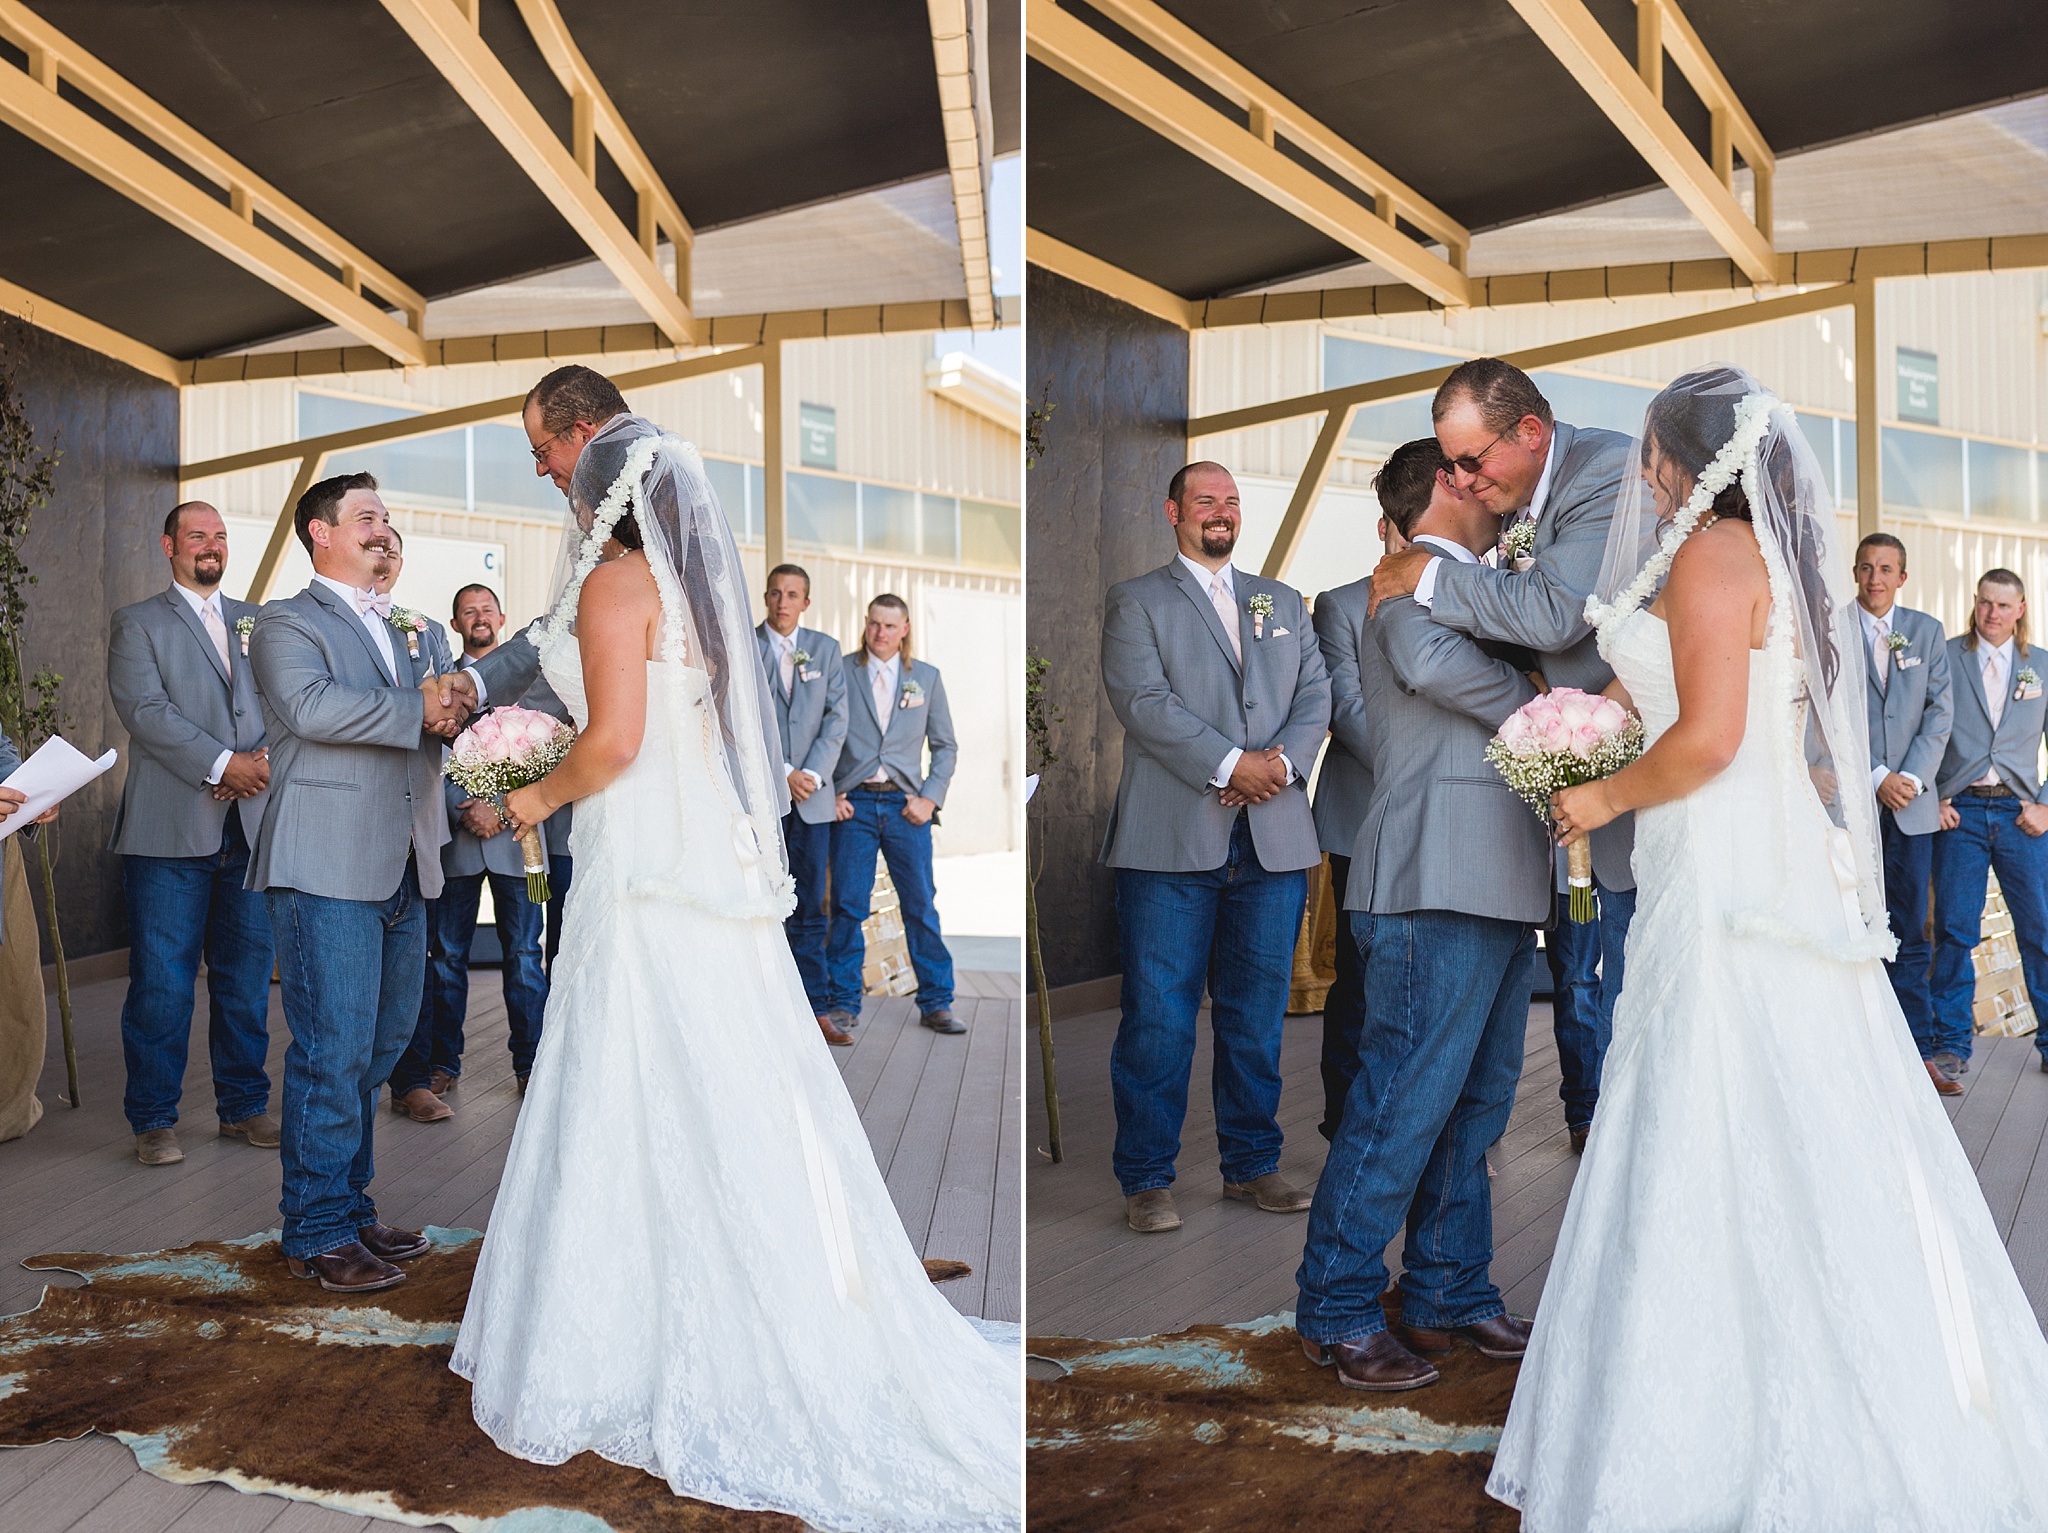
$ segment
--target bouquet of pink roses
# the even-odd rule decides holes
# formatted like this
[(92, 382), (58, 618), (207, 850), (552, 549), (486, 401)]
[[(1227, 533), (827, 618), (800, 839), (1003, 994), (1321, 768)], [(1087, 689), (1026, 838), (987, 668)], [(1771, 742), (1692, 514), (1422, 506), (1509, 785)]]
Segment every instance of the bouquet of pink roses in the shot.
[[(487, 712), (455, 738), (444, 766), (445, 774), (479, 800), (497, 803), (502, 818), (502, 797), (511, 790), (534, 784), (563, 761), (576, 735), (573, 728), (547, 714), (510, 705)], [(550, 897), (539, 827), (528, 827), (518, 838), (524, 859), (528, 898), (538, 905)]]
[[(1553, 793), (1610, 776), (1637, 758), (1645, 747), (1642, 723), (1610, 698), (1561, 687), (1535, 697), (1505, 720), (1485, 754), (1509, 786), (1548, 821)], [(1569, 914), (1574, 922), (1584, 923), (1595, 918), (1590, 842), (1583, 837), (1568, 848)]]

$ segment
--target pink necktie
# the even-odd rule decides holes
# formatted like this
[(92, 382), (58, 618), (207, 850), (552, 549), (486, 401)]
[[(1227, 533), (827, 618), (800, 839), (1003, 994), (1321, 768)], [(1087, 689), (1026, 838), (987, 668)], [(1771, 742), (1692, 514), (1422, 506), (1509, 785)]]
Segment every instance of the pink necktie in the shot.
[(1889, 629), (1879, 626), (1875, 631), (1873, 638), (1873, 659), (1874, 673), (1882, 690), (1888, 682), (1889, 656)]
[(227, 630), (219, 610), (211, 601), (202, 605), (201, 610), (203, 624), (219, 656), (224, 669), (231, 670), (230, 651)]
[(1239, 666), (1242, 667), (1242, 644), (1238, 621), (1231, 594), (1222, 574), (1219, 570), (1213, 575), (1210, 590), (1211, 601), (1220, 618)]
[(794, 674), (794, 636), (790, 635), (787, 639), (778, 639), (780, 675), (784, 692), (793, 696)]
[(886, 669), (878, 666), (871, 668), (871, 689), (878, 721), (885, 734), (890, 725), (893, 700), (891, 696)]
[(1984, 651), (1983, 668), (1983, 680), (1988, 710), (1994, 730), (1999, 726), (2006, 701), (2002, 657), (1998, 651), (1987, 647)]

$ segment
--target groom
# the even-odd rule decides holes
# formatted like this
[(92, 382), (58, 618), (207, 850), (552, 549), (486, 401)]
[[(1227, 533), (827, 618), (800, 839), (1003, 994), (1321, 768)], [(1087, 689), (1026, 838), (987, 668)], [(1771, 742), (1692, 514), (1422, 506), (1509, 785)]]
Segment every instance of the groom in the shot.
[(324, 479), (299, 498), (294, 523), (316, 572), (306, 591), (263, 607), (250, 636), (250, 656), (265, 717), (272, 783), (246, 886), (266, 893), (291, 1043), (286, 1055), (282, 1112), (283, 1248), (290, 1271), (337, 1293), (394, 1287), (406, 1277), (393, 1263), (428, 1249), (424, 1236), (382, 1224), (368, 1190), (373, 1174), (373, 1133), (379, 1091), (417, 1024), (426, 956), (425, 900), (441, 893), (440, 847), (448, 833), (439, 779), (443, 737), (454, 734), (464, 710), (443, 703), (426, 646), (415, 656), (374, 589), (389, 552), (390, 521), (371, 474)]
[[(1583, 610), (1598, 579), (1615, 505), (1631, 456), (1631, 440), (1618, 433), (1555, 421), (1551, 405), (1526, 373), (1497, 357), (1462, 363), (1440, 387), (1431, 405), (1435, 436), (1451, 467), (1451, 482), (1509, 527), (1532, 522), (1531, 558), (1526, 569), (1468, 564), (1422, 548), (1384, 558), (1373, 574), (1373, 605), (1409, 596), (1436, 624), (1471, 637), (1533, 650), (1547, 683), (1598, 694), (1612, 679)], [(1599, 996), (1590, 1016), (1560, 1015), (1561, 1094), (1573, 1151), (1582, 1149), (1592, 1120), (1616, 999), (1622, 987), (1624, 946), (1635, 903), (1631, 817), (1623, 816), (1591, 837), (1598, 896)], [(1563, 944), (1591, 939), (1590, 927), (1560, 931)], [(1585, 954), (1574, 967), (1590, 971), (1592, 954)]]
[[(1537, 925), (1550, 911), (1552, 853), (1540, 819), (1507, 788), (1484, 754), (1500, 723), (1537, 693), (1521, 668), (1444, 625), (1409, 597), (1381, 602), (1363, 631), (1357, 652), (1375, 789), (1352, 850), (1345, 906), (1364, 968), (1366, 1010), (1355, 1076), (1316, 1191), (1298, 1280), (1297, 1328), (1305, 1354), (1354, 1390), (1401, 1391), (1433, 1383), (1439, 1372), (1418, 1353), (1446, 1353), (1460, 1336), (1489, 1357), (1520, 1358), (1530, 1323), (1508, 1314), (1490, 1277), (1492, 1230), (1486, 1151), (1506, 1127), (1523, 1058)], [(1397, 449), (1374, 482), (1384, 510), (1419, 547), (1463, 571), (1494, 547), (1500, 519), (1472, 497), (1454, 493), (1436, 443), (1426, 438)], [(1391, 1332), (1379, 1299), (1389, 1279), (1383, 1252), (1405, 1225), (1399, 1335)]]

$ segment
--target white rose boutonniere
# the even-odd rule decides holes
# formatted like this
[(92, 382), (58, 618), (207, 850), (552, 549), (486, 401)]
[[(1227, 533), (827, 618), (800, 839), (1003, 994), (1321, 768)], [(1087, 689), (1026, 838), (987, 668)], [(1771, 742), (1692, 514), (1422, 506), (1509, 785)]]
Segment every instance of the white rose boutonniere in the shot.
[(391, 626), (406, 637), (409, 656), (416, 658), (421, 654), (420, 637), (427, 629), (428, 621), (422, 614), (410, 609), (394, 605), (391, 609), (387, 620)]
[(249, 654), (250, 636), (255, 625), (255, 617), (246, 615), (236, 620), (234, 628), (239, 638), (241, 654), (245, 656)]
[(909, 708), (922, 706), (924, 701), (923, 687), (914, 679), (906, 679), (902, 684), (899, 696), (899, 708)]
[(1273, 615), (1274, 605), (1270, 593), (1260, 592), (1250, 596), (1247, 602), (1247, 609), (1254, 618), (1254, 639), (1263, 639), (1265, 635), (1265, 621)]

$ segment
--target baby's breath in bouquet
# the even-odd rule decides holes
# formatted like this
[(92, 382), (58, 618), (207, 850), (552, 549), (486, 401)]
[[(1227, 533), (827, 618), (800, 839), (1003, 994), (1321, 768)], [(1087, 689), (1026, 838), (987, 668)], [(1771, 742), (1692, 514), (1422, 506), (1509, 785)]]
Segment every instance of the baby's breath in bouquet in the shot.
[[(477, 799), (498, 805), (502, 817), (504, 794), (539, 781), (564, 760), (576, 735), (571, 726), (536, 710), (510, 706), (490, 710), (456, 737), (444, 766), (445, 774)], [(530, 900), (539, 905), (550, 897), (539, 827), (529, 827), (519, 835)]]
[[(1612, 699), (1569, 688), (1556, 688), (1531, 700), (1505, 721), (1485, 753), (1509, 786), (1548, 822), (1554, 792), (1609, 777), (1637, 758), (1645, 747), (1642, 724)], [(1590, 841), (1583, 837), (1568, 848), (1569, 914), (1573, 922), (1586, 923), (1595, 915)]]

